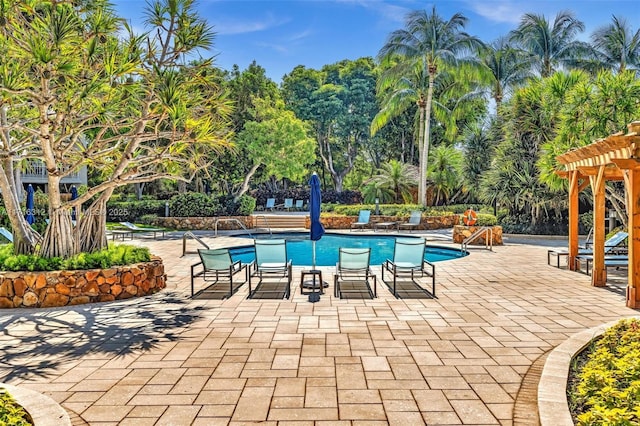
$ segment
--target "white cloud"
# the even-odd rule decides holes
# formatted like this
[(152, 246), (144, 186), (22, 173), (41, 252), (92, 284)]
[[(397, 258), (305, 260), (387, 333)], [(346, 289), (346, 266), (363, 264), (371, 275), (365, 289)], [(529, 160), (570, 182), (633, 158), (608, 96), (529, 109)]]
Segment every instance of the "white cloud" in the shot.
[[(379, 14), (383, 18), (390, 21), (399, 22), (404, 22), (406, 14), (417, 7), (406, 7), (395, 4), (388, 3), (383, 0), (337, 0), (337, 3), (350, 4), (356, 5), (368, 9), (372, 10)], [(414, 2), (410, 1), (407, 3), (410, 4)]]
[(477, 14), (491, 21), (505, 23), (519, 23), (522, 15), (526, 12), (527, 9), (532, 7), (520, 2), (516, 3), (506, 0), (484, 2), (472, 1), (467, 1), (467, 5)]
[(214, 31), (219, 35), (230, 35), (257, 32), (280, 26), (289, 22), (290, 18), (278, 18), (269, 13), (267, 16), (260, 20), (246, 21), (240, 21), (228, 18), (224, 18), (216, 19), (214, 26)]

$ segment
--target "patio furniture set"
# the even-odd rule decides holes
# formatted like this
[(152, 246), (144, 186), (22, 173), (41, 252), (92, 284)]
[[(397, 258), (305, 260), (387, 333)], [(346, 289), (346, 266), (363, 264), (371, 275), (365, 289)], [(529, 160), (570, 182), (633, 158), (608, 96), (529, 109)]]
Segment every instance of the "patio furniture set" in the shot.
[[(626, 243), (629, 233), (620, 231), (605, 241), (604, 248), (604, 264), (606, 268), (616, 267), (614, 268), (627, 267), (629, 262)], [(587, 241), (584, 246), (578, 249), (578, 253), (575, 259), (574, 269), (580, 272), (582, 264), (584, 265), (586, 274), (590, 274), (590, 268), (593, 262), (593, 249), (589, 247), (591, 242)], [(556, 258), (555, 266), (559, 269), (561, 265), (560, 258), (565, 257), (568, 262), (569, 254), (568, 249), (554, 249), (547, 250), (548, 264), (552, 265), (552, 257)]]
[(360, 210), (358, 218), (351, 226), (351, 232), (355, 229), (363, 230), (371, 225), (375, 233), (379, 229), (389, 230), (395, 228), (399, 231), (405, 229), (409, 229), (409, 231), (416, 228), (420, 225), (422, 212), (418, 211), (413, 211), (410, 216), (407, 222), (403, 222), (391, 221), (370, 223), (371, 210)]
[[(201, 261), (191, 266), (191, 297), (214, 298), (229, 298), (244, 284), (248, 283), (248, 299), (265, 298), (288, 299), (291, 293), (292, 271), (292, 263), (287, 256), (286, 240), (282, 239), (254, 240), (255, 260), (249, 263), (233, 260), (227, 248), (198, 250)], [(423, 238), (402, 239), (398, 238), (395, 242), (393, 259), (386, 260), (382, 266), (382, 279), (396, 298), (409, 294), (435, 298), (435, 266), (424, 259), (427, 241)], [(339, 248), (339, 256), (334, 275), (334, 297), (345, 298), (355, 295), (372, 299), (377, 297), (377, 280), (370, 267), (370, 248)], [(300, 289), (303, 295), (306, 287), (313, 293), (324, 294), (324, 284), (321, 271), (313, 269), (301, 271)], [(425, 277), (431, 277), (432, 285), (431, 292), (421, 286), (415, 279)], [(196, 292), (195, 281), (201, 276), (206, 286)], [(311, 276), (311, 287), (306, 286), (305, 276)], [(389, 283), (385, 280), (385, 270), (390, 274)], [(252, 277), (257, 277), (257, 284), (253, 286)], [(277, 280), (272, 280), (268, 278), (276, 276)]]

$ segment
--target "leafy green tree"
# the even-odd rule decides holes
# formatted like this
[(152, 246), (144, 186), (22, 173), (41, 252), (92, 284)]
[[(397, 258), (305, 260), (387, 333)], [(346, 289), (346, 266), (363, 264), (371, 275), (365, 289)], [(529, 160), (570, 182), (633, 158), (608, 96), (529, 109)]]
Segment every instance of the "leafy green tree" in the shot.
[(469, 128), (465, 134), (463, 145), (463, 163), (462, 170), (463, 181), (461, 187), (462, 192), (474, 201), (479, 197), (480, 191), (480, 183), (482, 175), (490, 168), (492, 159), (495, 153), (495, 144), (496, 139), (494, 133), (497, 125), (494, 119), (488, 129), (479, 125)]
[(391, 33), (378, 55), (381, 62), (388, 64), (378, 83), (378, 92), (384, 94), (383, 107), (372, 122), (371, 129), (373, 134), (391, 119), (404, 111), (412, 104), (418, 104), (418, 129), (420, 174), (418, 195), (420, 204), (426, 207), (426, 175), (429, 150), (431, 111), (435, 80), (442, 67), (446, 64), (455, 64), (461, 61), (461, 55), (469, 53), (482, 45), (479, 39), (471, 36), (463, 31), (468, 19), (460, 14), (453, 15), (449, 20), (445, 20), (438, 15), (434, 7), (430, 14), (422, 10), (409, 13), (406, 18), (405, 29), (397, 30)]
[(238, 143), (253, 165), (245, 177), (242, 187), (235, 195), (236, 202), (249, 188), (249, 182), (259, 167), (263, 167), (265, 175), (278, 179), (286, 177), (294, 181), (299, 181), (308, 174), (307, 166), (315, 161), (314, 149), (316, 143), (307, 135), (308, 127), (290, 111), (284, 109), (284, 105), (282, 101), (277, 102), (275, 106), (264, 105), (267, 101), (253, 99), (259, 113), (256, 118), (261, 121), (250, 121), (245, 123), (244, 130), (238, 134)]
[(573, 12), (563, 11), (557, 14), (552, 24), (542, 15), (528, 13), (523, 16), (519, 25), (510, 35), (510, 41), (514, 42), (534, 58), (535, 67), (542, 77), (549, 77), (560, 66), (568, 66), (574, 64), (576, 57), (589, 53), (589, 47), (584, 43), (576, 40), (577, 35), (584, 30), (584, 24), (573, 16)]
[(354, 168), (355, 160), (363, 146), (367, 145), (370, 139), (368, 127), (377, 109), (375, 97), (375, 67), (371, 58), (363, 58), (353, 61), (347, 60), (323, 67), (320, 71), (297, 67), (283, 79), (283, 96), (288, 108), (292, 109), (298, 117), (311, 123), (314, 131), (319, 155), (326, 171), (330, 174), (335, 190), (341, 193), (345, 176)]
[[(68, 257), (80, 251), (94, 251), (106, 246), (105, 223), (106, 203), (116, 187), (164, 178), (186, 180), (205, 165), (204, 154), (228, 146), (228, 105), (221, 101), (219, 87), (207, 74), (211, 60), (188, 65), (185, 59), (201, 48), (209, 48), (214, 40), (211, 28), (194, 13), (192, 0), (167, 0), (150, 2), (147, 8), (146, 22), (151, 32), (135, 36), (114, 13), (110, 5), (101, 1), (0, 1), (0, 20), (5, 24), (0, 27), (0, 92), (4, 119), (0, 124), (1, 151), (0, 185), (16, 239), (14, 245), (18, 253), (34, 252), (39, 241), (18, 212), (11, 177), (16, 151), (24, 158), (42, 161), (46, 167), (50, 222), (39, 246), (39, 254), (46, 257)], [(83, 165), (102, 171), (101, 180), (72, 202), (61, 201), (60, 180)], [(71, 226), (70, 207), (80, 208), (83, 203), (90, 203), (76, 227)]]
[(427, 177), (429, 184), (434, 190), (435, 204), (440, 205), (447, 202), (450, 197), (462, 185), (462, 170), (463, 158), (462, 153), (456, 148), (451, 146), (441, 145), (432, 150)]
[(392, 160), (387, 163), (383, 164), (378, 174), (374, 176), (365, 182), (365, 189), (363, 194), (365, 202), (372, 203), (377, 197), (384, 203), (391, 201), (398, 204), (402, 201), (406, 203), (411, 203), (413, 199), (412, 190), (417, 186), (418, 173), (417, 168), (412, 165), (400, 162), (396, 160)]

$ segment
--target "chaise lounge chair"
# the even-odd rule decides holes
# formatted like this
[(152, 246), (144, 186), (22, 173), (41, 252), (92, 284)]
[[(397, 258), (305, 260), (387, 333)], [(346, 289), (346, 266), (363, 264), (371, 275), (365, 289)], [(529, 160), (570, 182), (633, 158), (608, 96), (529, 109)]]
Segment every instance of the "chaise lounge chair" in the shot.
[[(221, 295), (219, 298), (227, 298), (232, 296), (242, 284), (246, 283), (249, 279), (249, 272), (248, 265), (244, 264), (240, 261), (233, 261), (231, 257), (228, 249), (199, 249), (198, 251), (201, 261), (191, 266), (191, 297), (194, 298), (194, 284), (195, 278), (202, 276), (205, 283), (210, 283), (210, 285), (196, 293), (196, 295), (209, 297)], [(245, 274), (244, 281), (234, 281), (234, 276), (244, 270)], [(228, 281), (229, 286), (227, 291), (227, 286), (216, 286), (221, 281)], [(196, 272), (197, 266), (202, 266), (202, 271)]]
[(355, 222), (351, 224), (351, 230), (355, 229), (354, 228), (358, 229), (358, 228), (362, 230), (363, 229), (368, 226), (369, 226), (370, 214), (371, 214), (370, 210), (360, 210), (359, 213), (358, 220)]
[[(419, 293), (425, 295), (429, 295), (428, 291), (421, 286), (415, 279), (425, 277), (423, 276), (431, 277), (432, 284), (432, 288), (430, 296), (435, 298), (435, 266), (424, 259), (426, 247), (426, 240), (423, 238), (406, 238), (395, 240), (393, 261), (388, 259), (382, 264), (382, 279), (392, 292), (396, 298), (399, 298), (398, 285), (398, 278), (409, 277), (411, 285), (408, 286), (403, 284), (401, 290), (404, 293)], [(385, 280), (384, 275), (386, 269), (393, 277), (392, 288)]]
[(130, 222), (119, 222), (120, 224), (133, 233), (139, 233), (137, 234), (146, 233), (153, 233), (154, 240), (157, 233), (161, 233), (163, 238), (165, 234), (165, 229), (157, 228), (145, 228), (139, 227), (134, 224)]
[[(371, 272), (369, 263), (371, 248), (339, 248), (339, 260), (336, 266), (336, 271), (334, 277), (334, 293), (335, 297), (342, 298), (345, 293), (362, 295), (366, 294), (372, 299), (377, 297), (377, 287), (376, 276)], [(370, 284), (370, 278), (373, 278), (373, 291)]]
[[(605, 241), (604, 250), (605, 255), (614, 253), (619, 246), (629, 237), (627, 232), (620, 231)], [(551, 265), (551, 257), (556, 255), (556, 267), (560, 268), (560, 257), (568, 257), (569, 253), (568, 249), (549, 249), (547, 253), (548, 259), (548, 264)], [(592, 255), (593, 252), (592, 248), (585, 248), (583, 247), (578, 249), (578, 255), (581, 256)]]
[(275, 207), (275, 198), (268, 198), (266, 201), (264, 209), (266, 210), (268, 209), (272, 211), (273, 211)]
[(304, 204), (304, 200), (296, 200), (295, 205), (295, 209), (299, 211), (303, 211)]
[[(286, 247), (286, 243), (284, 239), (274, 239), (272, 240), (254, 240), (255, 254), (254, 271), (249, 277), (249, 293), (248, 298), (254, 298), (258, 293), (265, 294), (274, 294), (288, 299), (290, 295), (292, 276), (292, 262), (288, 259)], [(278, 283), (263, 281), (265, 275), (278, 276), (286, 280), (284, 288)], [(260, 277), (255, 289), (252, 288), (251, 275)]]
[(288, 211), (292, 209), (293, 207), (293, 199), (289, 198), (285, 198), (284, 201), (284, 203), (282, 207)]
[(420, 211), (412, 211), (410, 216), (407, 222), (402, 223), (398, 223), (397, 227), (398, 231), (399, 231), (404, 228), (408, 228), (411, 233), (412, 229), (416, 228), (420, 225), (422, 216), (422, 212)]
[(10, 231), (3, 227), (0, 227), (0, 235), (6, 239), (10, 243), (14, 242), (13, 241), (13, 235)]

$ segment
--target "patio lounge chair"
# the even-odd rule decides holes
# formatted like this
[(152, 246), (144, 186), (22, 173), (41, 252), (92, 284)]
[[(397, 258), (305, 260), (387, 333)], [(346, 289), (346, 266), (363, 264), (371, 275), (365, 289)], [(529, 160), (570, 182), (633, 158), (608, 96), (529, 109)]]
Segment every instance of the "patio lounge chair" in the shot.
[(304, 200), (296, 200), (295, 205), (295, 209), (299, 211), (302, 211), (304, 206)]
[[(339, 257), (334, 278), (334, 293), (335, 297), (342, 298), (344, 293), (349, 293), (361, 295), (366, 293), (372, 299), (377, 297), (377, 287), (376, 276), (371, 272), (369, 264), (371, 248), (339, 248)], [(372, 277), (373, 281), (373, 291), (369, 282)]]
[(355, 229), (353, 228), (358, 228), (363, 229), (368, 226), (369, 226), (370, 214), (371, 214), (370, 210), (360, 210), (359, 213), (358, 220), (355, 222), (351, 224), (351, 230)]
[(398, 231), (399, 231), (404, 228), (408, 228), (411, 233), (411, 230), (419, 226), (421, 222), (422, 212), (420, 211), (412, 211), (410, 216), (407, 222), (402, 223), (398, 223), (397, 227)]
[(282, 207), (288, 211), (293, 208), (293, 199), (289, 198), (285, 198), (284, 201), (283, 205)]
[(164, 236), (165, 230), (160, 228), (145, 228), (139, 227), (134, 224), (130, 222), (118, 222), (128, 230), (134, 233), (153, 233), (154, 239), (156, 238), (156, 233), (161, 233), (163, 238)]
[[(244, 264), (240, 261), (233, 261), (228, 249), (199, 249), (198, 251), (201, 261), (191, 266), (191, 297), (194, 298), (194, 282), (196, 277), (202, 276), (205, 283), (211, 282), (210, 285), (196, 293), (198, 295), (209, 296), (222, 294), (222, 298), (231, 297), (240, 286), (249, 280), (249, 272), (248, 265)], [(244, 281), (234, 281), (234, 276), (243, 271), (245, 272)], [(229, 287), (224, 286), (222, 287), (216, 285), (220, 280), (228, 281)], [(202, 271), (196, 273), (196, 269), (201, 265)]]
[[(627, 232), (620, 231), (605, 241), (604, 250), (605, 255), (615, 253), (620, 245), (629, 237)], [(548, 259), (548, 264), (551, 265), (551, 257), (556, 255), (556, 267), (560, 268), (560, 256), (568, 257), (569, 253), (568, 249), (562, 248), (564, 249), (549, 249), (547, 253)], [(593, 255), (593, 252), (592, 248), (583, 248), (578, 249), (578, 255)]]
[[(623, 267), (628, 267), (628, 255), (605, 255), (604, 260), (604, 264), (605, 268), (614, 267), (618, 268)], [(589, 275), (590, 273), (590, 267), (593, 263), (593, 255), (587, 254), (576, 256), (575, 260), (576, 264), (576, 270), (579, 271), (581, 263), (586, 265), (586, 274)]]
[[(397, 299), (399, 297), (398, 288), (398, 278), (410, 277), (411, 286), (402, 285), (401, 289), (403, 293), (419, 293), (429, 295), (428, 291), (421, 286), (414, 278), (431, 277), (432, 284), (432, 288), (430, 296), (435, 298), (435, 266), (424, 259), (426, 247), (426, 240), (423, 238), (409, 238), (395, 240), (393, 261), (388, 259), (382, 264), (382, 279), (392, 292)], [(393, 276), (392, 287), (385, 280), (384, 275), (385, 269)]]
[(269, 209), (273, 211), (273, 210), (275, 207), (275, 198), (268, 198), (266, 201), (264, 209), (266, 210)]
[[(275, 239), (271, 240), (255, 240), (255, 254), (254, 271), (249, 277), (249, 293), (248, 298), (253, 298), (258, 292), (269, 294), (283, 295), (284, 298), (289, 298), (292, 278), (292, 263), (287, 256), (286, 243), (284, 239)], [(286, 279), (284, 290), (276, 283), (263, 281), (264, 275), (278, 276)], [(252, 275), (259, 277), (259, 281), (255, 289), (252, 289), (251, 278)]]
[(13, 241), (13, 236), (11, 232), (5, 228), (4, 227), (0, 227), (0, 235), (6, 239), (10, 243), (14, 242)]

